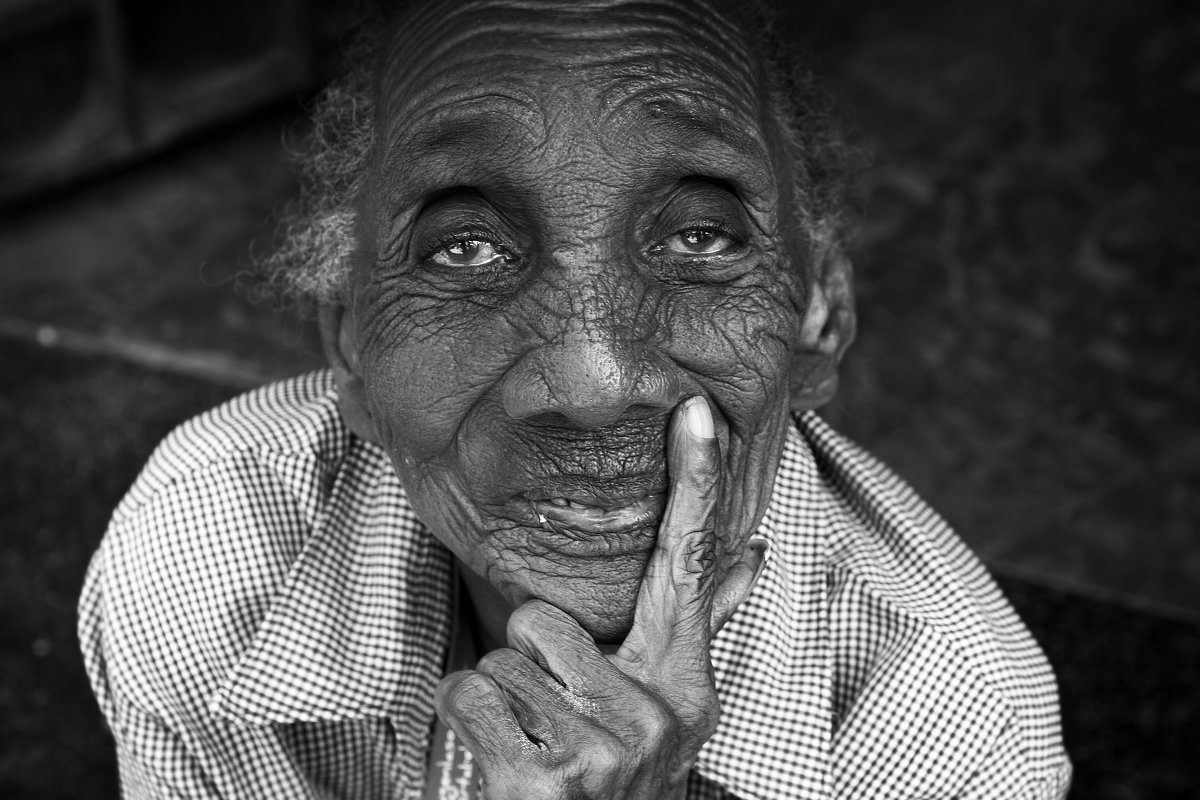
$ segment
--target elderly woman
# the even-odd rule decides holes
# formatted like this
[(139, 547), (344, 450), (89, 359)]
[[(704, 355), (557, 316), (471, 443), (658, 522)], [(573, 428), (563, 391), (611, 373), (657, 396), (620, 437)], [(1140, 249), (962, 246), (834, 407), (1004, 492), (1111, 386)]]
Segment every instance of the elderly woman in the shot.
[(901, 482), (811, 413), (833, 390), (835, 365), (854, 333), (849, 267), (836, 242), (836, 145), (767, 51), (761, 11), (747, 3), (459, 0), (406, 6), (369, 25), (356, 54), (359, 69), (324, 96), (307, 214), (278, 260), (288, 283), (316, 300), (330, 370), (259, 389), (183, 426), (162, 445), (117, 512), (84, 589), (81, 630), (90, 676), (115, 738), (127, 797), (566, 798), (1052, 798), (1064, 795), (1070, 771), (1060, 746), (1054, 680), (1040, 652), (973, 556)]

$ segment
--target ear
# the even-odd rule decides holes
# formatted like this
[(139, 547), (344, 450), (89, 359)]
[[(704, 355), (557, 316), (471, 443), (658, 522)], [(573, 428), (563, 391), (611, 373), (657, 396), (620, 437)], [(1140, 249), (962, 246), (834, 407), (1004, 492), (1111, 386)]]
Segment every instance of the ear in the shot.
[(352, 315), (342, 304), (335, 302), (322, 302), (318, 308), (318, 323), (324, 355), (332, 371), (338, 388), (339, 408), (344, 421), (352, 433), (369, 442), (380, 443), (376, 428), (368, 409), (364, 383), (359, 370), (358, 345)]
[(831, 245), (821, 249), (813, 266), (809, 289), (809, 300), (802, 326), (799, 343), (792, 360), (790, 380), (791, 408), (797, 413), (817, 408), (829, 402), (836, 393), (838, 382), (837, 367), (843, 355), (856, 335), (856, 316), (852, 280), (853, 272), (850, 260), (838, 246)]

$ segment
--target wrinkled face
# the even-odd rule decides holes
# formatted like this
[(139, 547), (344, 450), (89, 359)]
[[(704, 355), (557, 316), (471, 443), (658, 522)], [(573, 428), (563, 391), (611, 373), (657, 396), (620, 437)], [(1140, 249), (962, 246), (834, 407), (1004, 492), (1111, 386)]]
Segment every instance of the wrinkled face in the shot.
[(350, 310), (369, 413), (420, 517), (459, 558), (515, 604), (537, 596), (565, 609), (601, 640), (617, 640), (627, 631), (644, 566), (654, 545), (668, 481), (664, 438), (671, 409), (692, 394), (708, 398), (725, 460), (718, 529), (727, 567), (764, 513), (788, 422), (786, 371), (805, 300), (800, 267), (789, 262), (780, 223), (778, 167), (767, 126), (760, 74), (736, 25), (701, 2), (647, 2), (599, 10), (601, 4), (460, 2), (409, 18), (388, 50), (381, 77), (376, 171), (362, 212), (365, 257), (357, 267)]

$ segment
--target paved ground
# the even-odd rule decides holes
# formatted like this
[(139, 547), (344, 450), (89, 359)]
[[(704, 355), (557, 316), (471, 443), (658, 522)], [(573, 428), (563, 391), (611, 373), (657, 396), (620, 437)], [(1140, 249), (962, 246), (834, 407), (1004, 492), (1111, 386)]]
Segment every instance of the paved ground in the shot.
[(862, 337), (848, 364), (848, 380), (835, 419), (915, 483), (990, 562), (1039, 580), (1173, 609), (1196, 618), (1200, 605), (1200, 387), (1200, 270), (1200, 231), (1195, 224), (1200, 202), (1200, 17), (1194, 5), (1168, 2), (904, 4), (905, 14), (863, 1), (844, 11), (855, 32), (830, 59), (876, 158), (864, 189), (864, 233), (859, 248)]
[[(875, 161), (862, 189), (863, 231), (856, 249), (863, 329), (831, 418), (909, 478), (1006, 579), (1005, 586), (1046, 647), (1062, 678), (1069, 748), (1084, 769), (1076, 798), (1194, 797), (1200, 780), (1190, 752), (1197, 730), (1200, 602), (1200, 376), (1195, 355), (1200, 349), (1200, 236), (1194, 222), (1200, 209), (1200, 20), (1186, 3), (1166, 0), (991, 4), (913, 3), (902, 17), (883, 4), (847, 0), (814, 6), (817, 18), (792, 28), (850, 104)], [(276, 112), (114, 178), (4, 218), (0, 226), (0, 453), (11, 466), (0, 477), (0, 797), (99, 796), (112, 781), (111, 760), (74, 653), (72, 609), (84, 567), (109, 512), (156, 440), (177, 422), (246, 386), (318, 364), (310, 325), (278, 316), (238, 288), (253, 248), (269, 246), (271, 214), (293, 190), (279, 135), (295, 111)]]

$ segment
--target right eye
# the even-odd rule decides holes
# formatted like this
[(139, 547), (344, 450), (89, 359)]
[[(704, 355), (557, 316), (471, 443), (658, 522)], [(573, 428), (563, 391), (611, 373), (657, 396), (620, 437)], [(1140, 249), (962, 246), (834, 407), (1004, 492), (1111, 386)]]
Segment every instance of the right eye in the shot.
[(462, 238), (448, 241), (432, 253), (431, 258), (434, 262), (443, 266), (454, 268), (468, 267), (473, 268), (483, 267), (498, 262), (505, 262), (510, 259), (498, 246), (486, 240), (473, 238)]

